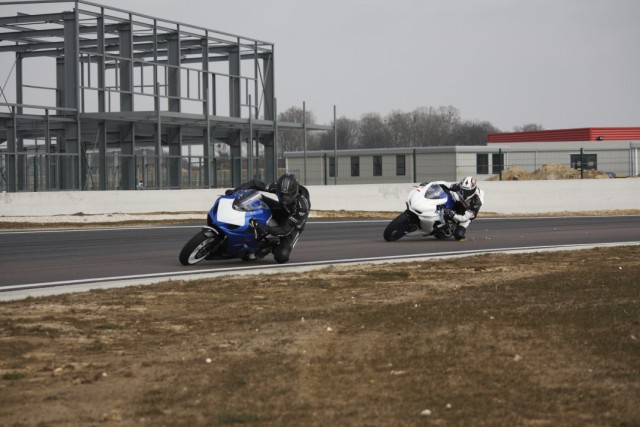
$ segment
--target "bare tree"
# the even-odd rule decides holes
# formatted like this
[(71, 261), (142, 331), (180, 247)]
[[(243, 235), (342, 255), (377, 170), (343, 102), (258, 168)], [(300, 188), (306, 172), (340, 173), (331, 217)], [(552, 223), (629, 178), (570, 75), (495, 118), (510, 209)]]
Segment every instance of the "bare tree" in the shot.
[[(278, 143), (279, 145), (278, 152), (281, 158), (284, 152), (289, 151), (302, 151), (304, 147), (304, 134), (302, 130), (280, 130), (278, 136)], [(316, 120), (314, 114), (310, 111), (303, 111), (303, 109), (299, 107), (291, 107), (278, 115), (278, 121), (285, 122), (315, 124)], [(308, 136), (307, 141), (309, 146), (313, 145), (310, 140), (314, 137), (309, 135)], [(302, 120), (304, 116), (306, 120)]]
[(544, 130), (544, 127), (540, 124), (532, 123), (528, 123), (530, 124), (525, 124), (521, 126), (515, 126), (513, 129), (514, 132), (524, 132), (533, 131)]
[(488, 133), (496, 133), (500, 131), (490, 123), (485, 121), (483, 122), (478, 122), (466, 121), (457, 125), (452, 132), (451, 138), (454, 143), (453, 145), (486, 145)]
[(460, 122), (460, 113), (455, 107), (449, 106), (447, 107), (440, 107), (436, 109), (432, 107), (421, 107), (413, 111), (412, 121), (414, 130), (413, 135), (416, 146), (433, 146), (454, 145), (451, 137), (453, 130)]
[(392, 140), (392, 135), (389, 128), (378, 113), (369, 113), (362, 116), (360, 120), (360, 142), (359, 146), (363, 148), (381, 148), (388, 147)]
[[(464, 145), (486, 145), (486, 134), (501, 132), (488, 121), (462, 121), (458, 109), (452, 106), (442, 106), (437, 108), (429, 107), (420, 107), (409, 113), (395, 110), (383, 118), (377, 113), (367, 113), (358, 120), (353, 120), (343, 117), (337, 119), (338, 149), (363, 148), (381, 148)], [(334, 150), (335, 143), (333, 130), (307, 134), (308, 147), (313, 149)], [(287, 151), (301, 151), (303, 147), (303, 135), (301, 131), (280, 131), (280, 153)], [(279, 115), (279, 120), (302, 123), (303, 110), (297, 107), (292, 107)], [(540, 130), (542, 125), (531, 124), (520, 127), (521, 130)], [(307, 111), (307, 123), (315, 123), (315, 118), (311, 112)]]
[(393, 110), (385, 119), (385, 121), (389, 130), (391, 138), (387, 147), (410, 147), (415, 145), (415, 138), (413, 138), (412, 119), (411, 115), (398, 110)]
[[(343, 116), (337, 119), (337, 141), (338, 149), (350, 149), (358, 147), (359, 139), (359, 124), (357, 121), (349, 119)], [(333, 150), (335, 147), (334, 132), (332, 130), (320, 134), (318, 139), (316, 148), (322, 150)]]

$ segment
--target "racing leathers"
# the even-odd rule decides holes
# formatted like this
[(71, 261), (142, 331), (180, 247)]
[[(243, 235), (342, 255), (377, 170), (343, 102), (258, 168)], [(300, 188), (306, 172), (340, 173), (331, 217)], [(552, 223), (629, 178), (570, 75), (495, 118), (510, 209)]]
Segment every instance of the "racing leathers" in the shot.
[[(311, 208), (309, 192), (304, 186), (299, 185), (297, 197), (290, 203), (285, 205), (279, 201), (269, 197), (263, 197), (263, 200), (271, 210), (272, 216), (277, 225), (269, 226), (262, 226), (256, 223), (252, 224), (258, 235), (271, 235), (279, 237), (279, 244), (273, 249), (274, 259), (279, 263), (284, 263), (288, 262), (292, 250), (304, 229)], [(274, 183), (267, 186), (262, 182), (258, 180), (251, 180), (241, 185), (233, 191), (243, 189), (252, 189), (272, 193), (276, 193), (276, 184)]]
[(477, 216), (484, 201), (484, 192), (480, 188), (476, 187), (472, 195), (465, 198), (460, 190), (460, 183), (454, 182), (437, 181), (437, 183), (449, 190), (450, 193), (455, 202), (454, 210), (445, 210), (445, 216), (449, 219), (455, 221), (457, 225), (453, 233), (456, 240), (464, 240), (466, 231), (471, 223)]

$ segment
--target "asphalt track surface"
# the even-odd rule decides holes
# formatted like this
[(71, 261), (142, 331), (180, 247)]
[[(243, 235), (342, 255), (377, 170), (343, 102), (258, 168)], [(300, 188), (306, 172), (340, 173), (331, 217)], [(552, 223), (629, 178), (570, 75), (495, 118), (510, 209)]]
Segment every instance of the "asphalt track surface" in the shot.
[(244, 272), (265, 272), (341, 263), (395, 260), (506, 251), (539, 250), (548, 248), (640, 243), (640, 216), (600, 216), (594, 217), (496, 218), (476, 220), (469, 229), (466, 241), (438, 240), (432, 237), (408, 236), (396, 242), (385, 242), (381, 234), (390, 220), (335, 221), (313, 220), (308, 222), (306, 228), (292, 254), (290, 263), (282, 265), (276, 264), (271, 255), (262, 260), (246, 262), (240, 260), (204, 261), (194, 266), (181, 266), (178, 255), (183, 245), (200, 230), (200, 225), (178, 225), (132, 228), (93, 228), (53, 230), (10, 231), (0, 232), (0, 296), (10, 291), (62, 287), (73, 288), (93, 283), (134, 282), (152, 278), (156, 281), (182, 277), (195, 278), (213, 274)]

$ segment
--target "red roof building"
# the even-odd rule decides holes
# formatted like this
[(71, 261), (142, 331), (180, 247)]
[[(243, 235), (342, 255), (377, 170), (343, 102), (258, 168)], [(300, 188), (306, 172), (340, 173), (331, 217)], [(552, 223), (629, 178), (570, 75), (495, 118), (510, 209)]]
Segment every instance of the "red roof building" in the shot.
[(492, 171), (499, 160), (502, 152), (502, 165), (506, 167), (518, 166), (527, 171), (533, 171), (546, 164), (555, 164), (566, 165), (576, 169), (592, 169), (604, 171), (620, 176), (637, 176), (640, 168), (640, 127), (592, 127), (582, 128), (500, 133), (487, 134), (487, 147), (499, 151), (498, 155), (480, 158), (484, 154), (478, 154), (477, 164), (487, 165)]
[(539, 142), (588, 141), (619, 141), (640, 140), (640, 127), (595, 127), (593, 128), (583, 128), (518, 132), (512, 132), (488, 134), (487, 139), (488, 144), (495, 143)]

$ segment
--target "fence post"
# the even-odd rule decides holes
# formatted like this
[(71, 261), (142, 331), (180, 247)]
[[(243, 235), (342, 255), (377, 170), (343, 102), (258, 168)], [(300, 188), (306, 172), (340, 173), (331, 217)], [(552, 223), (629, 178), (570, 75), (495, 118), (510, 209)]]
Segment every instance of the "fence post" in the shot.
[(34, 173), (33, 171), (34, 179), (34, 192), (37, 192), (38, 190), (38, 182), (37, 163), (37, 152), (33, 157), (33, 163)]
[(328, 183), (328, 181), (327, 174), (328, 176), (327, 165), (327, 154), (325, 153), (323, 153), (323, 171), (324, 183), (325, 187)]
[(500, 147), (499, 152), (499, 180), (502, 181), (503, 163), (503, 157), (502, 150)]
[(584, 179), (584, 151), (582, 147), (580, 149), (580, 179)]
[(307, 185), (307, 142), (306, 107), (306, 102), (303, 101), (303, 121), (302, 125), (303, 131), (303, 142), (304, 158), (303, 162), (304, 166), (304, 185)]
[(416, 167), (417, 163), (416, 158), (416, 149), (414, 148), (412, 152), (412, 160), (413, 178), (413, 182), (415, 183), (419, 182), (417, 180), (417, 172)]
[(338, 155), (337, 150), (338, 150), (337, 127), (336, 111), (336, 107), (334, 104), (333, 109), (333, 121), (334, 143), (334, 185), (338, 185)]

